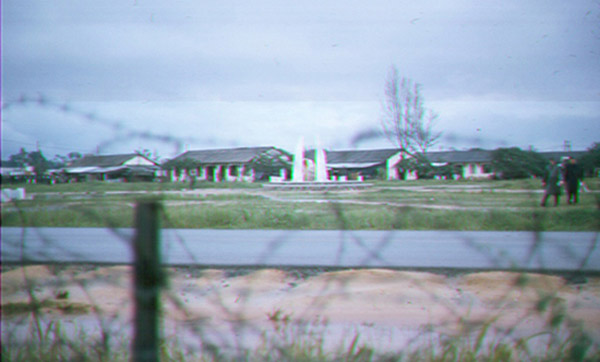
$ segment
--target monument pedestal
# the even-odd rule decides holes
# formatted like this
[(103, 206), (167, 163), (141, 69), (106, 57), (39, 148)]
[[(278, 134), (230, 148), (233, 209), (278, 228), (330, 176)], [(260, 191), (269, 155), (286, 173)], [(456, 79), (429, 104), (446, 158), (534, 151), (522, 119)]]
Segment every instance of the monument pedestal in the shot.
[(344, 181), (340, 182), (330, 181), (325, 182), (307, 181), (301, 182), (286, 181), (282, 182), (271, 182), (263, 184), (263, 188), (272, 190), (293, 191), (330, 191), (353, 190), (365, 189), (373, 186), (373, 184), (359, 181)]

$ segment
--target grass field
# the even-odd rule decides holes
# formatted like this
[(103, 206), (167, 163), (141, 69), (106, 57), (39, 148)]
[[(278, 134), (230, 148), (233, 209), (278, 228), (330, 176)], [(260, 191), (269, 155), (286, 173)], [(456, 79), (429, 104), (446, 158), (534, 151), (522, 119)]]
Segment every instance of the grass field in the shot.
[[(398, 229), (411, 230), (503, 230), (591, 231), (600, 229), (599, 207), (600, 193), (582, 191), (578, 205), (566, 205), (565, 196), (558, 207), (540, 208), (539, 203), (542, 196), (539, 180), (499, 181), (429, 181), (375, 182), (372, 188), (359, 191), (313, 192), (265, 190), (258, 184), (236, 183), (198, 183), (192, 191), (183, 183), (104, 183), (98, 182), (57, 185), (24, 185), (30, 199), (13, 203), (4, 203), (2, 210), (2, 226), (86, 227), (132, 227), (135, 203), (142, 198), (159, 198), (164, 206), (163, 228), (267, 229), (327, 229), (380, 230)], [(600, 181), (596, 179), (586, 181), (590, 190), (599, 190)]]

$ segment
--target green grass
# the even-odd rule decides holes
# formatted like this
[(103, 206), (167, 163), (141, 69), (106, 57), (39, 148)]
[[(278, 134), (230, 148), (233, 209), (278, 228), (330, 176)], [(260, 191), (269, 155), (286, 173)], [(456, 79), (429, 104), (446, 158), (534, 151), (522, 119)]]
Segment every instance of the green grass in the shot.
[[(448, 181), (377, 182), (374, 188), (360, 192), (287, 192), (258, 189), (236, 188), (215, 192), (170, 192), (141, 195), (137, 193), (106, 193), (102, 191), (90, 191), (97, 187), (111, 187), (116, 184), (91, 183), (86, 193), (70, 194), (51, 194), (37, 193), (35, 199), (3, 204), (1, 218), (2, 226), (79, 227), (133, 227), (134, 205), (142, 197), (157, 198), (163, 202), (165, 218), (164, 227), (173, 228), (267, 229), (432, 230), (505, 230), (594, 231), (600, 228), (599, 221), (598, 194), (581, 193), (579, 205), (567, 205), (563, 196), (559, 207), (542, 208), (538, 205), (543, 194), (527, 191), (503, 192), (505, 187), (521, 190), (532, 180), (486, 182)], [(409, 184), (433, 187), (427, 192), (403, 188), (384, 186)], [(463, 189), (455, 190), (457, 186), (486, 186), (475, 192), (468, 192)], [(154, 187), (161, 184), (134, 184), (139, 187), (146, 185)], [(436, 186), (451, 186), (452, 192)], [(221, 184), (230, 186), (239, 184)]]
[[(88, 182), (69, 183), (52, 185), (44, 184), (2, 184), (2, 188), (24, 188), (27, 193), (79, 192), (77, 193), (96, 192), (125, 191), (133, 192), (140, 191), (168, 191), (189, 190), (191, 185), (187, 182), (117, 182), (113, 183), (98, 181), (90, 181)], [(234, 182), (225, 182), (217, 183), (204, 181), (194, 183), (194, 189), (221, 189), (225, 188), (246, 189), (253, 189), (262, 187), (260, 183)]]
[(347, 199), (352, 198), (365, 201), (407, 204), (420, 205), (420, 204), (453, 206), (462, 207), (526, 207), (538, 204), (542, 194), (532, 193), (519, 193), (521, 194), (486, 191), (480, 192), (443, 192), (439, 191), (431, 192), (412, 192), (401, 190), (377, 190), (375, 191), (367, 191), (362, 194), (354, 196), (349, 195), (337, 196), (341, 199)]
[[(228, 201), (221, 203), (208, 202), (188, 204), (165, 204), (163, 228), (263, 229), (331, 229), (366, 230), (506, 230), (533, 231), (540, 230), (555, 231), (594, 231), (599, 229), (600, 211), (596, 208), (563, 206), (543, 208), (501, 209), (467, 210), (433, 209), (414, 207), (403, 207), (330, 203), (295, 203), (260, 200), (242, 200), (234, 202)], [(20, 211), (2, 212), (2, 226), (53, 227), (133, 227), (134, 213), (134, 202), (87, 202), (79, 205), (69, 205), (53, 204), (51, 208), (37, 207), (22, 207)]]

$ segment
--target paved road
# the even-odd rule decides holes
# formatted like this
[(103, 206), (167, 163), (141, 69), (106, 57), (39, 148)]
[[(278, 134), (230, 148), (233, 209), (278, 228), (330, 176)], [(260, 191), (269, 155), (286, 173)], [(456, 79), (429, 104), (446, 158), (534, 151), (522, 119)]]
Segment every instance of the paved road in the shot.
[[(489, 270), (514, 268), (528, 270), (562, 271), (583, 270), (590, 272), (600, 272), (600, 239), (598, 233), (582, 232), (542, 232), (536, 242), (535, 233), (525, 232), (400, 231), (333, 231), (231, 230), (211, 230), (165, 229), (162, 234), (163, 263), (170, 265), (245, 266), (332, 267), (365, 267), (475, 269)], [(130, 263), (134, 258), (131, 249), (132, 229), (72, 228), (1, 228), (1, 262), (19, 262), (25, 260), (34, 262)]]

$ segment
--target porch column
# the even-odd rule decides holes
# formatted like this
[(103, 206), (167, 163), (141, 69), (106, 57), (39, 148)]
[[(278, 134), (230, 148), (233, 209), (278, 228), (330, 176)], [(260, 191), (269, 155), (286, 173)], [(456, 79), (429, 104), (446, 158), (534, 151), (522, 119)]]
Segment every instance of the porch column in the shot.
[(232, 167), (234, 166), (230, 165), (226, 165), (228, 166), (225, 166), (225, 173), (224, 175), (225, 181), (230, 181), (232, 174), (231, 176)]
[(387, 179), (390, 180), (397, 180), (399, 177), (398, 171), (397, 167), (394, 167), (395, 163), (389, 161), (391, 161), (389, 158), (386, 162), (386, 167)]
[(239, 167), (238, 171), (238, 175), (237, 177), (238, 181), (245, 181), (244, 176), (246, 170), (246, 166), (247, 165), (243, 164)]
[(220, 182), (220, 177), (219, 177), (222, 167), (221, 165), (217, 166), (213, 169), (213, 178), (214, 182)]

